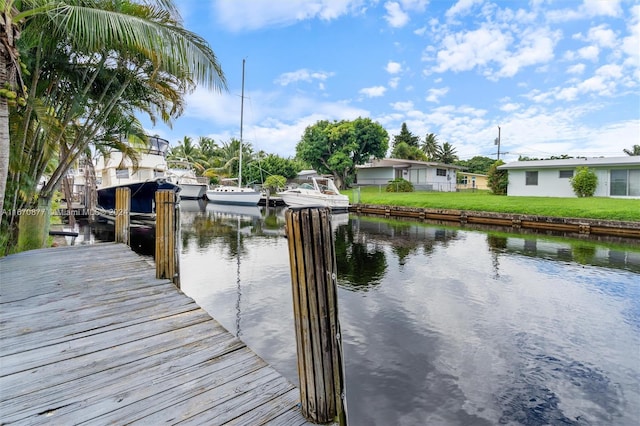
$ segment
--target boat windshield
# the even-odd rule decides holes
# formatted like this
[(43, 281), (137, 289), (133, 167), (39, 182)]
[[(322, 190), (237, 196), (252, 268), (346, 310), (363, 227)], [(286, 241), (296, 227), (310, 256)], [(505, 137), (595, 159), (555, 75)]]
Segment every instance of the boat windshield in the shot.
[(169, 141), (160, 138), (156, 136), (150, 136), (149, 139), (150, 149), (150, 153), (155, 154), (164, 155), (167, 151), (169, 147)]
[(308, 189), (313, 190), (314, 188), (311, 184), (305, 183), (304, 183), (299, 186), (300, 189)]

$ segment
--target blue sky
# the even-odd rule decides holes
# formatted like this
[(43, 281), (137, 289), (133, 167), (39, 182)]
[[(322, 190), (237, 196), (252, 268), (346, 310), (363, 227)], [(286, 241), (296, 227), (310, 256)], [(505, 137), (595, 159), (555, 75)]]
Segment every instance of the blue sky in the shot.
[(451, 142), (462, 160), (478, 155), (496, 157), (494, 142), (501, 126), (501, 158), (511, 162), (519, 156), (542, 157), (565, 154), (587, 156), (624, 156), (623, 149), (640, 143), (640, 3), (630, 0), (539, 0), (521, 1), (461, 0), (457, 1), (429, 0), (364, 1), (357, 0), (176, 0), (187, 28), (205, 38), (217, 54), (228, 81), (228, 92), (218, 93), (199, 88), (188, 97), (185, 112), (171, 127), (147, 125), (149, 132), (168, 139), (174, 144), (185, 136), (209, 136), (220, 142), (239, 137), (242, 60), (246, 58), (243, 138), (256, 150), (291, 157), (306, 127), (324, 119), (336, 120), (368, 117), (384, 126), (392, 139), (405, 121), (410, 131), (424, 139), (425, 133), (437, 133), (439, 142)]

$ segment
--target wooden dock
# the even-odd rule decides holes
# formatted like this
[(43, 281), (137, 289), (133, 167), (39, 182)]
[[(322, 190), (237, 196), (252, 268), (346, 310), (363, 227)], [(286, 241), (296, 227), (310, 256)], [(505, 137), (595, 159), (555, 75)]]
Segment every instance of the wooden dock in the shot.
[(309, 424), (299, 411), (299, 390), (260, 358), (179, 290), (168, 280), (155, 279), (154, 266), (122, 244), (98, 244), (90, 246), (62, 247), (25, 252), (0, 259), (0, 424), (123, 424), (292, 425)]

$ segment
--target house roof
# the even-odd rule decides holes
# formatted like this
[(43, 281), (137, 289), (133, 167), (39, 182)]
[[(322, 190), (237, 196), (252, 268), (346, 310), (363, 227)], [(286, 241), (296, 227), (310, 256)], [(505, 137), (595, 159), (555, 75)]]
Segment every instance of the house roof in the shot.
[(636, 166), (640, 167), (640, 156), (628, 156), (624, 157), (610, 157), (588, 158), (580, 158), (549, 160), (521, 161), (512, 162), (499, 166), (498, 169), (531, 169), (554, 168), (567, 168), (583, 166), (594, 167), (621, 166)]
[(368, 163), (356, 166), (356, 168), (386, 168), (390, 167), (395, 168), (407, 168), (420, 166), (445, 168), (462, 170), (464, 167), (455, 165), (436, 162), (428, 162), (413, 160), (390, 158), (386, 158), (382, 159), (375, 159)]

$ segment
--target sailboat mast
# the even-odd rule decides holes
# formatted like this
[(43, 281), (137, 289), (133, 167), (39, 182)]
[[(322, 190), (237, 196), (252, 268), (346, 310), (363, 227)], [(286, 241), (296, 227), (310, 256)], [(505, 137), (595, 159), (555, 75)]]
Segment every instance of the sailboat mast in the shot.
[(244, 98), (244, 89), (245, 67), (245, 59), (243, 59), (242, 66), (242, 78), (241, 101), (241, 108), (240, 131), (239, 166), (238, 187), (242, 187), (242, 164), (243, 142), (243, 120)]

